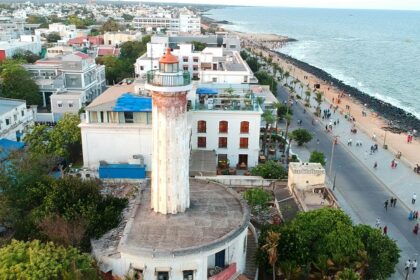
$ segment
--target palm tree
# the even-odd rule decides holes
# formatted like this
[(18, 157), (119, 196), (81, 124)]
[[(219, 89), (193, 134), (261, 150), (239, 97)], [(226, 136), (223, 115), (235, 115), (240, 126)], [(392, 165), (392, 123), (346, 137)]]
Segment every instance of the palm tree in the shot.
[(288, 132), (290, 124), (292, 119), (292, 115), (287, 112), (284, 118), (286, 121), (285, 138), (286, 146), (285, 146), (286, 158), (286, 164), (288, 164), (289, 160), (289, 155), (290, 143), (290, 139), (288, 144), (287, 145), (288, 136)]
[(284, 72), (283, 68), (279, 66), (278, 70), (280, 75), (281, 80), (285, 79), (284, 78)]
[(321, 111), (321, 105), (323, 97), (323, 92), (317, 91), (315, 96), (315, 101), (317, 102), (316, 113), (315, 113), (319, 118)]
[(277, 252), (278, 254), (278, 250), (277, 248), (279, 244), (280, 238), (280, 233), (275, 232), (273, 231), (269, 231), (266, 238), (266, 242), (262, 247), (261, 249), (266, 252), (267, 251), (269, 264), (272, 266), (273, 276), (273, 280), (275, 280), (276, 276), (275, 266), (277, 262), (278, 257)]
[(274, 115), (273, 115), (271, 110), (265, 110), (263, 114), (262, 115), (263, 120), (264, 120), (266, 125), (265, 126), (264, 138), (263, 141), (262, 146), (264, 154), (267, 156), (266, 148), (267, 138), (268, 128), (270, 124), (271, 126), (275, 119)]
[(311, 92), (310, 90), (306, 90), (305, 93), (306, 96), (305, 101), (305, 106), (308, 107), (310, 106), (310, 102)]
[(286, 80), (286, 84), (288, 84), (288, 78), (290, 75), (291, 74), (287, 71), (284, 72), (284, 77)]

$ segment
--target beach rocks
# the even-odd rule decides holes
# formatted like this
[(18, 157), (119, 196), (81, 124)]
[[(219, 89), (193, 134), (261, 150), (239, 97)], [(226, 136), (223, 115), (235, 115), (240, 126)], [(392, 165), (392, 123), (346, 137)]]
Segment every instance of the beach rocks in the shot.
[(354, 87), (347, 85), (342, 81), (333, 77), (323, 70), (302, 61), (293, 58), (287, 55), (277, 51), (275, 53), (297, 67), (323, 80), (328, 83), (330, 83), (335, 87), (344, 92), (350, 95), (363, 104), (367, 104), (369, 108), (373, 110), (383, 117), (391, 122), (390, 126), (406, 131), (413, 129), (420, 131), (420, 120), (416, 118), (413, 114), (407, 112), (400, 108), (371, 96)]

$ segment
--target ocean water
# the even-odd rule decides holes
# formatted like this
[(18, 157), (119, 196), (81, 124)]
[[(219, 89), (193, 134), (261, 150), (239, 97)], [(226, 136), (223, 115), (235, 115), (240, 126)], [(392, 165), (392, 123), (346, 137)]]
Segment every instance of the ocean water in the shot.
[(283, 47), (279, 51), (324, 70), (342, 81), (384, 101), (388, 102), (413, 114), (420, 120), (420, 11), (353, 10), (253, 7), (229, 7), (225, 8), (209, 10), (208, 16), (217, 20), (227, 20), (234, 24), (224, 26), (232, 30), (255, 33), (272, 33), (289, 36), (298, 40)]

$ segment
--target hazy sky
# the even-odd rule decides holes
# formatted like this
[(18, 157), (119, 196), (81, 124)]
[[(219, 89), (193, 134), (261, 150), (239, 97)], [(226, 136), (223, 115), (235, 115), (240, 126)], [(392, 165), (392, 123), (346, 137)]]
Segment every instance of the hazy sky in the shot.
[[(229, 1), (223, 0), (167, 0), (163, 2), (188, 3), (223, 4), (228, 5), (241, 5), (264, 6), (274, 6), (297, 7), (331, 8), (351, 8), (374, 9), (393, 9), (416, 10), (420, 10), (420, 0), (233, 0)], [(162, 2), (155, 0), (148, 0), (151, 2)]]

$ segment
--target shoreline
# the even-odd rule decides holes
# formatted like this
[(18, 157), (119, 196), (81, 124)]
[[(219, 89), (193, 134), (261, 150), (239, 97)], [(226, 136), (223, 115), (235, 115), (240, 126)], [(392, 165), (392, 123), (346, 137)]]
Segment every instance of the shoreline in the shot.
[(332, 75), (321, 69), (312, 65), (275, 50), (273, 50), (266, 48), (266, 51), (273, 52), (284, 60), (296, 67), (322, 80), (328, 84), (332, 84), (331, 87), (334, 87), (346, 94), (350, 94), (352, 98), (361, 103), (361, 105), (366, 104), (372, 110), (385, 119), (392, 122), (390, 129), (397, 132), (404, 132), (413, 129), (420, 131), (420, 121), (417, 117), (410, 113), (405, 111), (405, 110), (370, 95), (332, 76)]

